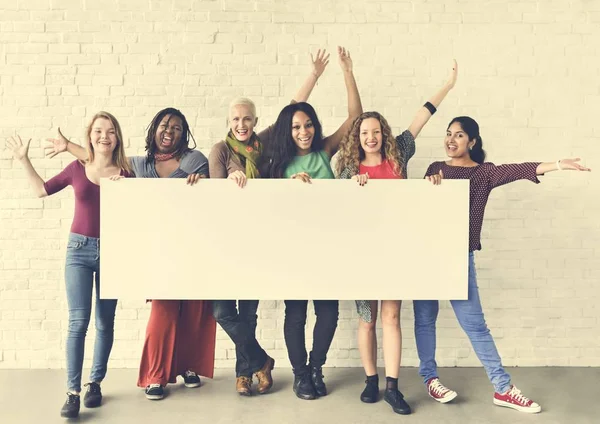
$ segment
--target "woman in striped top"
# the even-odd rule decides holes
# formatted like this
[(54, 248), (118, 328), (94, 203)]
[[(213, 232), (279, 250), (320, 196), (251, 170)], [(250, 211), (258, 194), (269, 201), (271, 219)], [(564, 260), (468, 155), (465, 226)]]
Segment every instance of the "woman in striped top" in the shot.
[[(560, 170), (591, 171), (578, 163), (579, 159), (565, 159), (549, 163), (534, 162), (518, 164), (495, 165), (485, 161), (485, 154), (477, 122), (470, 117), (462, 116), (453, 119), (448, 126), (444, 145), (449, 161), (432, 163), (426, 173), (426, 179), (442, 172), (445, 179), (470, 179), (469, 273), (468, 290), (468, 300), (456, 300), (451, 303), (459, 323), (468, 336), (475, 352), (484, 367), (495, 390), (493, 401), (496, 405), (508, 407), (527, 413), (536, 413), (541, 411), (540, 405), (525, 397), (511, 382), (509, 374), (504, 370), (496, 346), (484, 319), (478, 290), (473, 251), (481, 250), (480, 235), (485, 208), (490, 192), (495, 188), (511, 182), (524, 179), (539, 183), (537, 176), (553, 171)], [(449, 402), (458, 395), (440, 383), (435, 360), (436, 338), (436, 322), (439, 306), (437, 301), (414, 301), (415, 327), (416, 342), (420, 361), (420, 373), (424, 380), (430, 396), (442, 403)]]

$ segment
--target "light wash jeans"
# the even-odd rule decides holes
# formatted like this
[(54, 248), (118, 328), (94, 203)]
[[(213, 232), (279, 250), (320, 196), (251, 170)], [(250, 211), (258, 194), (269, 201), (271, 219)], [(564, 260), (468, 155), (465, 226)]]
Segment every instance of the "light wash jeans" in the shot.
[(81, 386), (85, 339), (91, 314), (94, 279), (95, 272), (95, 297), (96, 301), (95, 314), (96, 337), (93, 360), (90, 377), (90, 381), (101, 382), (106, 374), (108, 361), (113, 342), (115, 311), (118, 300), (99, 300), (99, 283), (100, 279), (99, 266), (99, 239), (71, 233), (68, 240), (65, 271), (66, 290), (69, 312), (68, 336), (66, 346), (67, 372), (67, 390), (74, 392), (81, 392)]
[[(509, 375), (504, 369), (494, 341), (486, 324), (483, 314), (478, 290), (473, 252), (469, 252), (468, 300), (453, 300), (451, 303), (458, 321), (470, 340), (474, 351), (481, 362), (497, 393), (504, 393), (511, 387), (511, 380)], [(436, 342), (436, 324), (439, 308), (438, 300), (426, 301), (413, 301), (415, 321), (415, 335), (420, 364), (420, 374), (425, 382), (434, 377), (438, 377), (435, 358)]]

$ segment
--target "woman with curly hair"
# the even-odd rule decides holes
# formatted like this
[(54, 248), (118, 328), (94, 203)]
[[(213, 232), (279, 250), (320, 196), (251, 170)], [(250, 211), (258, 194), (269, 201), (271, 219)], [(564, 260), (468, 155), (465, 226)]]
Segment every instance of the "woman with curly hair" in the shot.
[[(346, 179), (355, 178), (362, 187), (370, 178), (381, 179), (406, 179), (408, 162), (415, 153), (415, 139), (448, 93), (454, 87), (457, 76), (457, 65), (454, 60), (451, 76), (444, 86), (418, 111), (410, 126), (398, 137), (394, 138), (390, 127), (385, 118), (376, 112), (365, 112), (354, 122), (348, 135), (344, 140), (341, 147), (337, 167), (339, 178)], [(397, 414), (410, 414), (411, 410), (398, 388), (398, 379), (402, 347), (402, 337), (400, 323), (401, 300), (381, 300), (381, 315), (383, 331), (383, 350), (386, 373), (386, 388), (384, 398)], [(379, 399), (379, 382), (377, 370), (377, 354), (376, 323), (378, 300), (360, 300), (356, 302), (359, 317), (358, 336), (358, 344), (362, 362), (367, 376), (365, 388), (360, 397), (363, 402), (374, 403)], [(438, 185), (441, 175), (433, 175), (428, 179)]]
[[(272, 138), (262, 158), (265, 169), (261, 175), (272, 178), (296, 178), (309, 183), (311, 178), (330, 179), (334, 178), (330, 163), (331, 157), (335, 154), (342, 139), (356, 117), (362, 113), (362, 106), (353, 73), (351, 56), (344, 48), (338, 47), (338, 57), (344, 76), (348, 98), (348, 117), (339, 129), (333, 134), (327, 137), (323, 137), (320, 123), (313, 107), (305, 102), (296, 103), (286, 106), (280, 113), (275, 124)], [(314, 329), (312, 351), (307, 355), (305, 339), (308, 300), (285, 300), (284, 336), (289, 358), (293, 368), (294, 376), (293, 390), (298, 398), (308, 400), (327, 395), (327, 390), (323, 380), (322, 369), (337, 326), (339, 304), (337, 300), (313, 300), (314, 308), (317, 317)]]

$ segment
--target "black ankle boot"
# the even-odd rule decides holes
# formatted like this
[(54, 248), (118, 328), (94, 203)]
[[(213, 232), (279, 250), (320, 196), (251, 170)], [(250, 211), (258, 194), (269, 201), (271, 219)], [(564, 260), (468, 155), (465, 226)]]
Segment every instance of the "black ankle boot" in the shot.
[(391, 405), (395, 413), (404, 415), (408, 415), (412, 412), (410, 407), (404, 399), (403, 394), (399, 390), (393, 389), (385, 389), (384, 399), (387, 403)]
[(366, 386), (361, 394), (360, 398), (362, 402), (369, 403), (376, 403), (379, 399), (379, 388), (378, 381), (379, 383), (378, 375), (373, 376), (367, 376), (367, 379), (365, 380)]
[(80, 396), (69, 392), (67, 394), (67, 399), (64, 404), (61, 410), (61, 417), (70, 418), (74, 418), (78, 417), (80, 409)]
[(297, 397), (304, 400), (309, 400), (316, 399), (317, 395), (314, 387), (312, 383), (310, 373), (306, 372), (302, 372), (295, 375), (293, 387), (293, 390)]
[(317, 396), (322, 397), (327, 395), (327, 389), (323, 379), (322, 369), (323, 368), (311, 365), (310, 368), (310, 374), (311, 380)]

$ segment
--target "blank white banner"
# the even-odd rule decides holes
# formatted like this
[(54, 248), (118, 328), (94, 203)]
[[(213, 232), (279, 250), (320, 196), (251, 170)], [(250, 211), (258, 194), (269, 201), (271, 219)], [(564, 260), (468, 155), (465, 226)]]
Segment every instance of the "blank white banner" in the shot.
[(272, 300), (287, 299), (467, 299), (468, 255), (469, 182), (465, 180), (447, 180), (437, 187), (424, 180), (371, 180), (364, 188), (350, 180), (314, 180), (311, 185), (295, 180), (250, 180), (242, 190), (229, 180), (201, 180), (196, 186), (188, 186), (184, 179), (127, 179), (112, 181), (102, 179), (101, 184), (101, 297), (123, 299), (246, 299)]

